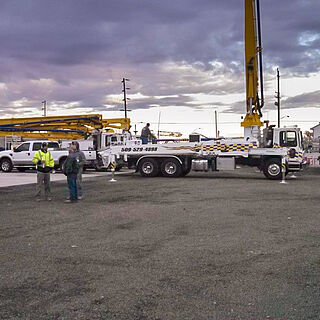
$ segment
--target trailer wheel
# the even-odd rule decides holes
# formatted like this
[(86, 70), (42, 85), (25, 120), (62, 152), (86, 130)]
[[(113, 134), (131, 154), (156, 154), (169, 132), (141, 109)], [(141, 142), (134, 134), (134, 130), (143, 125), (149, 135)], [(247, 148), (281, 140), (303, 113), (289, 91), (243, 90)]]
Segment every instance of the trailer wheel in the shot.
[(272, 158), (266, 162), (264, 167), (263, 170), (264, 175), (269, 179), (274, 180), (280, 180), (282, 176), (281, 165), (281, 160), (276, 158)]
[(181, 176), (183, 172), (182, 170), (182, 166), (177, 159), (172, 158), (168, 158), (163, 161), (161, 165), (161, 171), (163, 176), (166, 177), (170, 177), (175, 178)]
[(157, 161), (151, 158), (145, 158), (141, 160), (139, 164), (139, 171), (142, 177), (153, 177), (157, 176), (159, 171), (159, 167)]
[(7, 158), (3, 159), (2, 159), (0, 163), (1, 170), (4, 172), (11, 172), (13, 168), (13, 165), (11, 160)]

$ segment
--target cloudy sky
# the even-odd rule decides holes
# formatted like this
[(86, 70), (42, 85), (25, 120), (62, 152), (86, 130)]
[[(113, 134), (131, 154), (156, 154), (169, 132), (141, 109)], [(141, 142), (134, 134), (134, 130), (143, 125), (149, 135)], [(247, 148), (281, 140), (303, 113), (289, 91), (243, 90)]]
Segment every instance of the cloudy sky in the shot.
[[(41, 116), (41, 101), (48, 100), (49, 115), (69, 114), (102, 113), (105, 118), (122, 117), (122, 77), (130, 78), (128, 93), (130, 117), (139, 130), (145, 121), (152, 122), (153, 130), (157, 131), (160, 114), (160, 130), (179, 131), (185, 134), (195, 131), (214, 136), (214, 110), (218, 111), (220, 132), (224, 135), (241, 134), (240, 121), (245, 109), (243, 22), (244, 18), (244, 0), (238, 0), (59, 0), (0, 0), (0, 117)], [(281, 74), (282, 113), (284, 125), (297, 124), (305, 130), (320, 122), (320, 0), (261, 0), (262, 24), (266, 94), (264, 117), (276, 122), (276, 111), (274, 93), (276, 89), (276, 68), (279, 67)]]

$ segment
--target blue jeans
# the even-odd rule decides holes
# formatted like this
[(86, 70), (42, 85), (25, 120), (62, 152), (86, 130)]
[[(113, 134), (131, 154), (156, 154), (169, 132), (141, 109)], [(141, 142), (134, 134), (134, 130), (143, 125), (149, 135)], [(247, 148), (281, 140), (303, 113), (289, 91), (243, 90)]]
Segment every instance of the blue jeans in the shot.
[(68, 175), (67, 178), (68, 186), (70, 194), (70, 200), (73, 201), (77, 200), (78, 199), (77, 188), (77, 175)]
[(148, 142), (148, 137), (141, 136), (142, 144), (147, 144)]

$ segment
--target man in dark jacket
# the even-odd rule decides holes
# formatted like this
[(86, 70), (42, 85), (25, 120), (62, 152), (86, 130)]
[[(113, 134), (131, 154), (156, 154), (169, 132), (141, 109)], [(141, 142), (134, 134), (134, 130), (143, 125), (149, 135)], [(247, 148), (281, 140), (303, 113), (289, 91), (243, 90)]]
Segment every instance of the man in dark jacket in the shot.
[(81, 200), (83, 195), (82, 186), (82, 176), (85, 160), (86, 160), (85, 155), (80, 149), (80, 146), (78, 142), (77, 141), (73, 141), (71, 145), (71, 146), (75, 151), (77, 157), (79, 157), (80, 161), (79, 170), (77, 176), (77, 188), (78, 200)]
[(63, 167), (63, 171), (64, 173), (67, 177), (68, 186), (70, 195), (70, 199), (65, 200), (66, 203), (77, 202), (78, 198), (77, 187), (77, 175), (79, 171), (80, 164), (80, 160), (78, 154), (77, 154), (75, 149), (71, 147), (69, 150), (69, 155), (66, 160)]

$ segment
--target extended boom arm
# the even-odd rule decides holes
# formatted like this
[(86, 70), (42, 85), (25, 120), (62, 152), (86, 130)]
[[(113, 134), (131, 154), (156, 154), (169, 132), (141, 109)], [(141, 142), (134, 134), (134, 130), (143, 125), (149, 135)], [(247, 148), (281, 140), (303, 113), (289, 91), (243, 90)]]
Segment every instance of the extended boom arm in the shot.
[[(264, 125), (260, 120), (261, 115), (262, 117), (261, 109), (264, 103), (263, 98), (263, 85), (262, 62), (261, 32), (260, 23), (260, 12), (259, 0), (245, 0), (245, 63), (246, 85), (246, 116), (244, 120), (241, 124), (243, 127), (262, 126)], [(258, 74), (258, 64), (260, 68), (260, 77), (261, 101), (258, 92), (259, 87)]]

